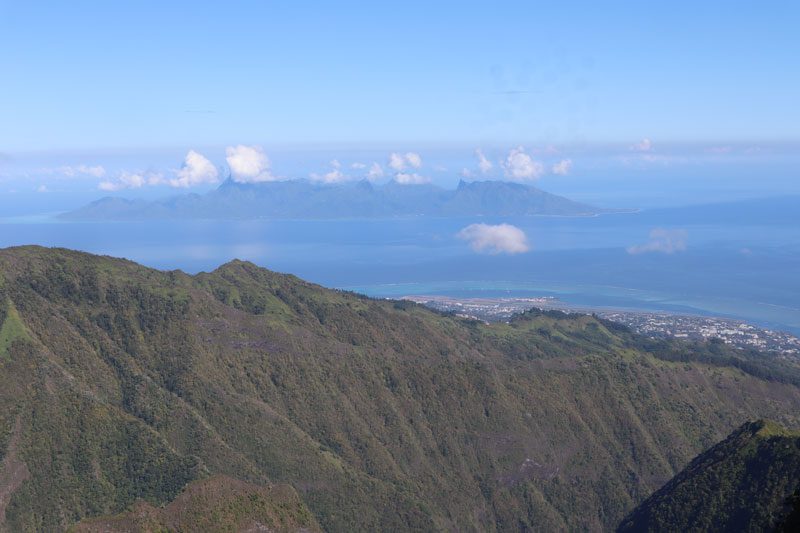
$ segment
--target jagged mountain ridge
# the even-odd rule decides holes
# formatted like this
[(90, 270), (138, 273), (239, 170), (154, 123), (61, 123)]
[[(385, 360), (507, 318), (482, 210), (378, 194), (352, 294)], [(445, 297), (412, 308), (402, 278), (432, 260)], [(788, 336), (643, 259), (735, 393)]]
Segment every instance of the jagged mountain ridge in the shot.
[(228, 179), (216, 189), (203, 195), (189, 194), (156, 201), (134, 200), (111, 197), (103, 198), (72, 212), (63, 214), (62, 218), (73, 220), (124, 220), (197, 218), (214, 219), (268, 218), (279, 219), (292, 218), (315, 219), (364, 217), (369, 218), (408, 216), (508, 216), (541, 215), (585, 216), (598, 214), (607, 211), (564, 198), (525, 184), (495, 181), (471, 182), (461, 181), (456, 189), (446, 189), (430, 184), (402, 185), (393, 181), (381, 186), (375, 185), (365, 180), (338, 184), (323, 184), (303, 179), (247, 184)]
[(198, 276), (152, 270), (127, 261), (63, 250), (26, 247), (0, 250), (0, 313), (5, 349), (0, 355), (0, 481), (4, 528), (60, 530), (84, 518), (120, 513), (141, 499), (156, 507), (171, 502), (189, 483), (217, 474), (260, 485), (291, 485), (325, 531), (410, 530), (608, 529), (686, 464), (690, 458), (748, 419), (765, 417), (800, 426), (800, 374), (793, 364), (736, 353), (725, 347), (650, 341), (594, 317), (531, 312), (507, 324), (488, 325), (437, 313), (412, 303), (376, 300), (327, 289), (238, 260)]

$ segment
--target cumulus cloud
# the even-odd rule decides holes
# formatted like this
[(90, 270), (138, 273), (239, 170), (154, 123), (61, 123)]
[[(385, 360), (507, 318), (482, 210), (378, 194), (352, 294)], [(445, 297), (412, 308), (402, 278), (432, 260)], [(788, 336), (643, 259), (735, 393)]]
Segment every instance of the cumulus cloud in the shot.
[(341, 171), (341, 163), (335, 159), (330, 162), (332, 169), (328, 172), (322, 175), (314, 173), (310, 174), (312, 180), (328, 184), (339, 183), (351, 180), (352, 178)]
[[(356, 178), (341, 171), (342, 165), (337, 159), (335, 159), (329, 162), (332, 169), (328, 172), (322, 175), (314, 173), (309, 174), (312, 180), (330, 184), (346, 182)], [(360, 163), (351, 165), (352, 168), (363, 169), (366, 165)], [(382, 176), (382, 170), (378, 165), (378, 169)]]
[(58, 172), (69, 177), (74, 177), (83, 175), (90, 176), (97, 178), (102, 178), (106, 175), (106, 171), (104, 167), (100, 165), (93, 166), (81, 164), (76, 166), (63, 166), (57, 169)]
[(420, 155), (413, 152), (409, 152), (405, 154), (405, 158), (409, 165), (413, 168), (420, 168), (422, 165), (422, 159)]
[(183, 166), (176, 172), (176, 176), (168, 181), (170, 186), (184, 188), (207, 183), (217, 183), (219, 174), (218, 169), (205, 157), (201, 154), (191, 149), (185, 157)]
[(651, 140), (647, 138), (643, 138), (640, 142), (633, 145), (629, 148), (633, 151), (640, 152), (648, 152), (652, 150), (653, 146)]
[(373, 162), (369, 169), (367, 176), (368, 181), (376, 181), (384, 176), (384, 171), (380, 164)]
[(458, 233), (457, 237), (468, 242), (470, 246), (475, 252), (493, 254), (516, 254), (528, 252), (530, 248), (526, 235), (520, 228), (509, 224), (490, 225), (482, 223), (468, 225)]
[(137, 189), (149, 185), (159, 185), (164, 183), (164, 178), (162, 174), (154, 172), (132, 172), (122, 171), (115, 180), (106, 180), (99, 183), (98, 188), (104, 191), (117, 191), (125, 189)]
[(405, 154), (394, 153), (390, 154), (389, 159), (388, 166), (394, 170), (399, 172), (404, 170), (409, 167), (412, 168), (420, 168), (422, 165), (422, 157), (418, 154), (413, 152), (409, 152)]
[(552, 167), (552, 173), (558, 175), (568, 175), (572, 167), (572, 161), (569, 159), (564, 159), (556, 163)]
[(260, 146), (254, 146), (239, 145), (226, 148), (226, 160), (231, 170), (231, 175), (233, 180), (240, 183), (253, 183), (269, 181), (273, 181), (277, 179), (271, 172), (270, 168), (271, 164), (268, 158)]
[(350, 177), (341, 172), (338, 168), (331, 169), (331, 171), (321, 175), (319, 174), (313, 173), (309, 176), (311, 176), (312, 180), (330, 184), (335, 183), (341, 183), (350, 180)]
[(425, 184), (430, 183), (430, 179), (424, 176), (420, 175), (416, 173), (408, 173), (400, 172), (395, 175), (394, 180), (396, 183), (404, 185), (414, 185)]
[(405, 167), (405, 159), (401, 154), (393, 153), (389, 157), (388, 166), (394, 170), (399, 171), (403, 170)]
[(650, 231), (648, 241), (642, 244), (632, 246), (627, 248), (628, 253), (634, 255), (643, 253), (656, 252), (670, 254), (686, 250), (687, 231), (680, 229), (655, 228)]
[(475, 153), (478, 158), (478, 167), (482, 174), (486, 174), (490, 172), (493, 168), (492, 162), (488, 160), (480, 149), (477, 149)]
[(366, 164), (359, 162), (355, 162), (351, 164), (351, 168), (353, 169), (360, 170), (364, 169), (368, 166)]
[(460, 175), (464, 178), (469, 178), (473, 177), (473, 173), (470, 169), (466, 168), (462, 168), (461, 172), (460, 170)]
[(502, 165), (506, 176), (515, 181), (525, 181), (538, 179), (544, 172), (544, 166), (529, 155), (525, 151), (522, 147), (518, 147), (511, 150)]

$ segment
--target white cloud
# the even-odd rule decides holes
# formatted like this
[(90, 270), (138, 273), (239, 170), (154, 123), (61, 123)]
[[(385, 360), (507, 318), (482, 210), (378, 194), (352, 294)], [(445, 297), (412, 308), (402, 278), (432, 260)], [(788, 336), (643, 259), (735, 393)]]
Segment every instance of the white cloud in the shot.
[(338, 160), (333, 159), (330, 163), (332, 170), (322, 175), (314, 173), (309, 174), (312, 180), (328, 184), (339, 183), (345, 182), (351, 180), (352, 178), (341, 171), (341, 165)]
[(420, 168), (422, 165), (422, 159), (420, 155), (416, 153), (412, 152), (405, 153), (405, 158), (409, 165), (413, 168)]
[(629, 148), (633, 151), (642, 152), (650, 152), (653, 148), (652, 142), (648, 138), (644, 138), (640, 142), (633, 145)]
[(368, 181), (376, 181), (384, 176), (384, 171), (380, 164), (373, 162), (369, 169), (367, 176)]
[(116, 191), (126, 189), (137, 189), (147, 185), (159, 185), (164, 183), (164, 178), (162, 174), (153, 172), (132, 172), (122, 171), (115, 180), (106, 180), (99, 183), (98, 188), (104, 191)]
[(413, 152), (409, 152), (405, 154), (391, 153), (389, 157), (388, 166), (394, 170), (399, 172), (402, 171), (408, 167), (415, 168), (420, 168), (422, 165), (422, 157), (418, 154)]
[(563, 159), (557, 163), (552, 166), (552, 170), (553, 174), (560, 175), (568, 175), (572, 167), (572, 161), (569, 159)]
[(526, 236), (520, 228), (509, 224), (490, 225), (482, 223), (468, 225), (458, 233), (457, 237), (468, 242), (470, 246), (475, 252), (493, 254), (517, 254), (527, 252), (531, 249)]
[(359, 162), (355, 162), (351, 164), (351, 168), (353, 169), (360, 170), (365, 169), (367, 165), (363, 163)]
[(544, 172), (544, 166), (526, 153), (522, 147), (518, 147), (511, 150), (506, 159), (502, 164), (506, 176), (515, 181), (537, 180)]
[(69, 177), (73, 177), (81, 175), (86, 175), (98, 178), (102, 178), (106, 175), (106, 171), (104, 167), (100, 165), (92, 166), (82, 164), (75, 166), (63, 166), (56, 170)]
[(226, 160), (231, 170), (231, 175), (234, 181), (241, 183), (253, 183), (269, 181), (273, 181), (277, 179), (271, 172), (270, 167), (270, 161), (260, 146), (254, 146), (238, 145), (226, 148)]
[(470, 178), (473, 176), (473, 172), (470, 169), (466, 168), (462, 168), (461, 172), (460, 170), (460, 175), (465, 178)]
[(405, 167), (405, 158), (401, 154), (391, 153), (389, 159), (388, 166), (394, 170), (399, 171), (403, 170)]
[(643, 244), (632, 246), (627, 248), (628, 253), (634, 255), (643, 253), (656, 252), (670, 254), (677, 252), (685, 251), (686, 247), (687, 231), (680, 229), (655, 228), (649, 232), (649, 240)]
[(184, 163), (181, 169), (176, 172), (176, 177), (169, 180), (169, 185), (173, 187), (189, 187), (206, 183), (216, 183), (218, 180), (219, 172), (212, 162), (202, 155), (194, 150), (190, 150), (185, 157)]
[(335, 168), (329, 172), (322, 175), (317, 174), (313, 173), (310, 175), (312, 180), (330, 184), (335, 183), (340, 183), (351, 180), (351, 178), (343, 173), (339, 169)]
[(422, 176), (416, 173), (406, 173), (400, 172), (395, 175), (394, 179), (398, 184), (407, 185), (412, 185), (425, 184), (430, 183), (430, 179), (424, 176)]
[(43, 184), (38, 186), (37, 191), (39, 193), (45, 193), (50, 192), (46, 185)]
[(478, 159), (478, 167), (482, 174), (486, 174), (492, 170), (493, 166), (492, 162), (488, 160), (480, 149), (477, 149), (475, 152)]

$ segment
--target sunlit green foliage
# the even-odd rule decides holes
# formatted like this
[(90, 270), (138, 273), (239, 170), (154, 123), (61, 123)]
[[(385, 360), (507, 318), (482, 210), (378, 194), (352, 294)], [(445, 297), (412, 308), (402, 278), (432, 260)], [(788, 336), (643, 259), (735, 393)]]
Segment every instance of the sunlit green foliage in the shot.
[(84, 517), (119, 513), (141, 498), (157, 506), (172, 500), (189, 481), (217, 473), (260, 484), (271, 482), (291, 484), (325, 530), (490, 530), (610, 528), (701, 451), (748, 419), (768, 417), (793, 427), (800, 423), (800, 390), (796, 385), (797, 367), (722, 347), (650, 342), (594, 317), (531, 312), (507, 324), (489, 325), (436, 313), (413, 303), (383, 301), (326, 289), (237, 260), (200, 276), (151, 270), (129, 262), (63, 250), (28, 247), (0, 250), (0, 270), (6, 299), (15, 307), (28, 337), (11, 344), (6, 357), (0, 359), (0, 450), (7, 454), (12, 435), (18, 435), (17, 453), (30, 474), (10, 497), (5, 517), (11, 530), (63, 528)]
[(6, 302), (2, 313), (0, 313), (0, 357), (6, 357), (9, 349), (15, 340), (23, 340), (28, 338), (24, 325), (20, 319), (18, 312), (10, 302)]

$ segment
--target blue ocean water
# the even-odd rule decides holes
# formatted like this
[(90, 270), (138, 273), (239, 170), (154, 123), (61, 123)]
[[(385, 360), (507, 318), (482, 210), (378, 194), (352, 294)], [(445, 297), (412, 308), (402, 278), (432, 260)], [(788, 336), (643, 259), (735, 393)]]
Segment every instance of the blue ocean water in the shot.
[[(580, 218), (538, 217), (492, 219), (463, 218), (309, 221), (178, 221), (79, 223), (57, 221), (50, 216), (0, 219), (0, 247), (29, 244), (64, 247), (126, 258), (160, 269), (180, 269), (191, 273), (211, 270), (236, 257), (274, 270), (292, 273), (322, 285), (353, 290), (377, 297), (397, 297), (411, 294), (553, 296), (575, 305), (672, 311), (734, 317), (800, 334), (800, 224), (761, 217), (702, 224), (690, 216), (643, 212)], [(515, 255), (489, 255), (477, 253), (455, 235), (465, 226), (477, 222), (514, 224), (527, 233), (532, 251)], [(630, 254), (627, 248), (646, 242), (653, 227), (678, 230), (685, 236), (685, 250), (668, 253), (657, 252)]]

